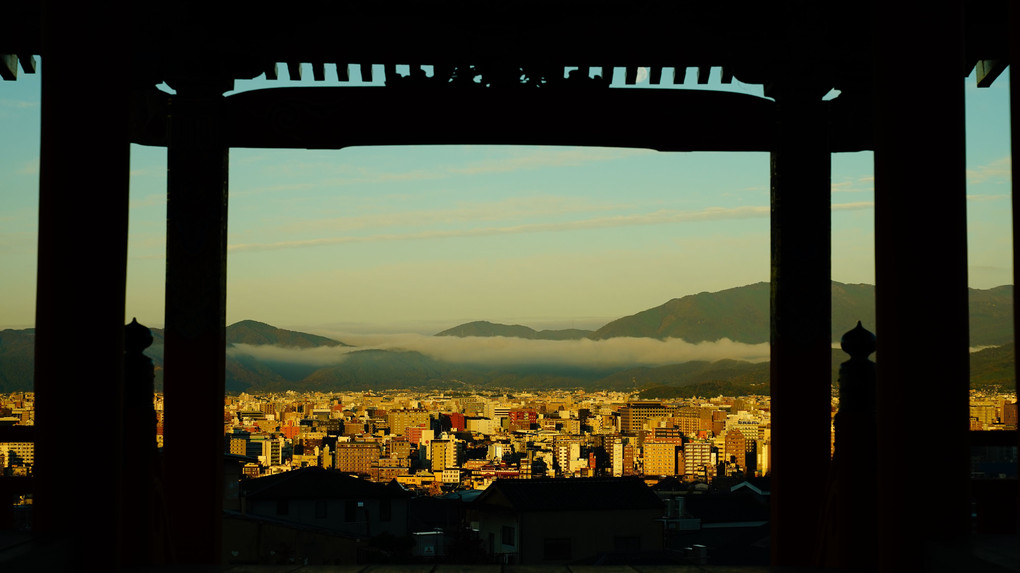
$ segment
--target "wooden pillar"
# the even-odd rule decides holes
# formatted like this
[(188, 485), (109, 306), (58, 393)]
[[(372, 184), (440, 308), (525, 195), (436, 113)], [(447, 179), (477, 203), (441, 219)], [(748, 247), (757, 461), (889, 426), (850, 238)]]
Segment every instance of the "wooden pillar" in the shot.
[[(960, 2), (913, 2), (898, 4), (874, 2), (876, 328), (877, 340), (879, 452), (879, 509), (877, 517), (880, 567), (884, 571), (923, 570), (962, 570), (957, 560), (968, 554), (969, 480), (969, 351), (963, 59), (963, 15)], [(917, 428), (919, 420), (938, 431), (926, 435)]]
[[(127, 41), (123, 19), (129, 12), (121, 2), (101, 5), (43, 3), (43, 51), (35, 358), (36, 434), (33, 530), (39, 539), (54, 544), (39, 555), (38, 567), (74, 571), (91, 564), (117, 568), (120, 493), (121, 393), (123, 382), (123, 342), (129, 194), (128, 79), (122, 70), (105, 70), (82, 59), (82, 46), (88, 46), (90, 53), (106, 56), (120, 52)], [(76, 329), (84, 329), (85, 335), (75, 335)]]
[(831, 163), (825, 107), (821, 99), (826, 91), (789, 84), (775, 88), (778, 118), (777, 136), (771, 158), (771, 403), (772, 501), (771, 538), (772, 564), (785, 566), (808, 565), (814, 560), (831, 447), (831, 272), (830, 193)]
[(172, 98), (168, 150), (167, 243), (164, 374), (164, 457), (167, 494), (170, 505), (171, 559), (180, 564), (220, 564), (223, 499), (223, 428), (225, 336), (227, 197), (228, 152), (221, 129), (222, 88), (210, 85), (185, 83), (173, 86), (178, 94)]

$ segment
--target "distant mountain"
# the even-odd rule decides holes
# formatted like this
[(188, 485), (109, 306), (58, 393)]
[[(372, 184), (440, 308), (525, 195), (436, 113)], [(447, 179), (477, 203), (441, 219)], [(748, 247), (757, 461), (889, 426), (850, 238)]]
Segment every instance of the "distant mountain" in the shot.
[[(710, 395), (722, 392), (768, 392), (768, 364), (725, 360), (713, 362), (689, 362), (658, 367), (605, 367), (557, 365), (549, 363), (502, 365), (483, 364), (468, 355), (456, 363), (439, 360), (418, 352), (357, 349), (336, 340), (247, 320), (227, 326), (226, 388), (229, 392), (283, 390), (322, 390), (462, 386), (466, 387), (631, 389), (642, 388), (647, 396)], [(701, 293), (672, 300), (664, 304), (611, 322), (594, 332), (574, 329), (537, 331), (527, 326), (495, 324), (483, 321), (468, 323), (440, 332), (437, 336), (496, 336), (543, 340), (604, 339), (614, 337), (682, 338), (692, 343), (726, 338), (745, 343), (768, 342), (769, 284), (760, 283), (712, 293)], [(972, 387), (1012, 387), (1015, 377), (1012, 314), (1012, 285), (970, 292), (971, 342), (973, 346), (997, 346), (971, 354)], [(34, 329), (0, 331), (0, 393), (31, 389), (34, 372)], [(833, 342), (859, 320), (874, 331), (874, 286), (833, 283)], [(155, 342), (146, 351), (156, 365), (156, 388), (162, 389), (163, 330), (151, 328)], [(840, 350), (833, 350), (833, 382), (840, 362), (848, 359)], [(293, 349), (283, 354), (266, 346)], [(322, 367), (324, 351), (330, 364)]]
[(855, 327), (859, 320), (869, 330), (875, 333), (875, 294), (873, 285), (863, 284), (846, 284), (833, 281), (831, 294), (832, 314), (832, 341), (837, 344), (845, 333)]
[(1014, 289), (1013, 285), (1005, 285), (986, 290), (969, 289), (969, 295), (971, 346), (1003, 345), (1014, 341), (1013, 310), (1013, 297)]
[[(613, 321), (598, 329), (591, 337), (597, 339), (620, 337), (680, 338), (693, 343), (717, 340), (724, 337), (734, 341), (752, 344), (770, 342), (770, 285), (764, 282), (711, 293), (705, 292), (671, 300), (659, 306)], [(986, 290), (969, 289), (971, 342), (972, 346), (1001, 345), (1013, 340), (1013, 287), (1008, 285)], [(874, 286), (865, 284), (846, 284), (832, 281), (832, 339), (835, 343), (860, 320), (866, 328), (877, 333), (875, 317)]]
[[(593, 332), (580, 330), (538, 332), (526, 326), (496, 324), (485, 321), (466, 323), (441, 332), (436, 336), (497, 336), (527, 338), (562, 339), (589, 338), (599, 340), (617, 337), (664, 338), (680, 338), (693, 343), (718, 340), (724, 338), (750, 344), (767, 343), (770, 339), (770, 284), (763, 282), (711, 293), (705, 292), (670, 300), (662, 305), (611, 321)], [(832, 282), (833, 310), (833, 340), (837, 340), (860, 319), (874, 331), (874, 287), (870, 285), (851, 285)], [(545, 333), (569, 333), (557, 337)]]
[(978, 389), (988, 389), (998, 387), (1007, 390), (1014, 389), (1016, 381), (1015, 376), (1015, 344), (1011, 342), (1002, 346), (985, 349), (971, 354), (971, 387)]
[(277, 328), (270, 325), (252, 320), (244, 320), (226, 327), (226, 343), (231, 344), (270, 345), (290, 348), (310, 348), (322, 346), (340, 346), (349, 347), (350, 345), (325, 337)]
[(434, 336), (472, 337), (470, 336), (487, 337), (502, 336), (529, 339), (556, 340), (573, 340), (586, 338), (591, 335), (593, 331), (577, 329), (547, 330), (537, 331), (529, 327), (520, 325), (507, 325), (494, 323), (486, 321), (475, 321), (456, 326), (438, 333)]
[(769, 341), (770, 300), (770, 285), (764, 282), (711, 293), (705, 292), (671, 300), (659, 306), (611, 322), (595, 331), (592, 339), (603, 339), (619, 337), (680, 338), (693, 343), (728, 338), (735, 341), (753, 344)]
[(0, 332), (0, 393), (32, 389), (34, 376), (34, 350), (35, 334), (34, 329), (5, 329)]

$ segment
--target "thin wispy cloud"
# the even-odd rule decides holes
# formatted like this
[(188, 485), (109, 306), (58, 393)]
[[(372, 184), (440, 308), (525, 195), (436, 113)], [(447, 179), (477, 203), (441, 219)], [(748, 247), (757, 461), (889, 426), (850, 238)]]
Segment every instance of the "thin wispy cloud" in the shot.
[(0, 108), (17, 109), (21, 110), (35, 108), (41, 105), (40, 101), (17, 100), (5, 99), (0, 99)]
[(841, 181), (831, 183), (830, 188), (831, 192), (835, 194), (840, 193), (874, 193), (874, 181), (873, 177), (861, 177), (852, 179), (845, 179)]
[(400, 227), (470, 222), (512, 220), (524, 217), (535, 218), (621, 210), (630, 206), (617, 203), (599, 203), (573, 197), (546, 196), (542, 197), (512, 197), (498, 201), (461, 203), (449, 209), (422, 210), (339, 217), (312, 221), (302, 221), (281, 227), (277, 230), (285, 232), (305, 231), (321, 229), (338, 230), (349, 230), (371, 228)]
[(972, 201), (981, 202), (986, 201), (1009, 200), (1011, 195), (1005, 194), (969, 194), (965, 197), (967, 197), (968, 201)]
[[(381, 233), (369, 235), (350, 235), (260, 243), (236, 243), (227, 248), (232, 252), (250, 252), (323, 246), (398, 241), (417, 241), (435, 239), (466, 238), (503, 235), (573, 231), (698, 222), (769, 218), (771, 210), (769, 206), (742, 206), (738, 207), (712, 207), (695, 211), (658, 210), (654, 212), (591, 218), (573, 221), (523, 224), (492, 227), (479, 227), (467, 229), (440, 229), (401, 233)], [(835, 211), (863, 210), (873, 208), (873, 202), (832, 204), (831, 209)]]
[(137, 199), (131, 199), (129, 205), (130, 209), (136, 209), (157, 206), (161, 206), (166, 204), (167, 197), (166, 193), (159, 193), (155, 194), (151, 194)]
[(260, 169), (270, 176), (300, 176), (314, 171), (319, 176), (316, 182), (232, 189), (231, 194), (242, 195), (280, 190), (339, 187), (353, 185), (441, 180), (456, 177), (509, 173), (536, 169), (580, 166), (585, 164), (623, 159), (639, 154), (656, 153), (645, 149), (602, 148), (538, 147), (510, 153), (493, 159), (478, 160), (456, 165), (439, 165), (426, 169), (414, 169), (402, 171), (368, 169), (346, 163), (341, 155), (334, 159), (319, 161), (285, 161), (270, 165), (262, 165)]
[(254, 187), (241, 187), (237, 189), (230, 189), (230, 196), (235, 198), (245, 196), (260, 194), (287, 192), (312, 189), (321, 186), (321, 183), (290, 183), (286, 184), (272, 185)]
[(167, 175), (167, 168), (164, 166), (150, 166), (136, 169), (132, 169), (129, 173), (131, 177), (160, 177), (165, 178)]
[(692, 222), (764, 218), (770, 216), (770, 208), (766, 206), (743, 206), (733, 208), (713, 207), (697, 211), (676, 211), (662, 210), (650, 213), (622, 215), (563, 222), (531, 223), (498, 227), (481, 227), (469, 229), (423, 231), (419, 232), (378, 234), (361, 236), (353, 235), (264, 243), (233, 244), (229, 248), (231, 252), (258, 251), (373, 242), (438, 239), (548, 232), (555, 232)]
[(1011, 157), (1006, 156), (999, 159), (983, 165), (973, 168), (967, 169), (967, 180), (968, 184), (978, 184), (988, 182), (1007, 183), (1011, 181)]
[(617, 160), (640, 154), (655, 153), (654, 151), (639, 149), (607, 148), (543, 148), (529, 153), (469, 164), (463, 167), (448, 168), (444, 171), (449, 174), (493, 174), (551, 167), (579, 166), (587, 163)]
[(874, 201), (862, 201), (860, 202), (853, 202), (832, 204), (830, 208), (833, 211), (849, 211), (874, 209)]

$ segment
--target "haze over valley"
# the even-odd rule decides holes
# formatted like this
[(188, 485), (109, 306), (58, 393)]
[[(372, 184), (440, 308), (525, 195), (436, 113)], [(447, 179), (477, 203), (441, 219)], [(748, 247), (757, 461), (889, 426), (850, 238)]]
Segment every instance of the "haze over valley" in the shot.
[[(596, 329), (534, 329), (525, 325), (509, 325), (480, 320), (453, 326), (434, 335), (349, 333), (325, 328), (309, 333), (283, 329), (251, 319), (227, 326), (226, 391), (363, 390), (414, 387), (470, 388), (538, 388), (579, 387), (589, 389), (644, 390), (646, 395), (667, 394), (768, 393), (769, 284), (758, 283), (715, 292), (690, 295), (611, 321)], [(971, 289), (971, 339), (976, 351), (972, 356), (972, 382), (981, 387), (1012, 384), (1012, 285), (983, 290)], [(840, 336), (860, 320), (874, 332), (874, 286), (833, 282), (833, 381), (840, 363), (848, 357), (837, 347)], [(0, 331), (0, 392), (32, 388), (32, 329)], [(162, 330), (153, 328), (155, 342), (147, 352), (157, 364), (157, 388), (161, 387)]]

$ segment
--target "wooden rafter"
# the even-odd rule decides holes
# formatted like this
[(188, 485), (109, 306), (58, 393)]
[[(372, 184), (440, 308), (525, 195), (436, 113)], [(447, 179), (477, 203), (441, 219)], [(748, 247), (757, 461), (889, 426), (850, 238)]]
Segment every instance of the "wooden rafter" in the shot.
[(11, 81), (16, 80), (17, 76), (18, 65), (17, 56), (13, 54), (0, 54), (0, 75), (4, 80)]

